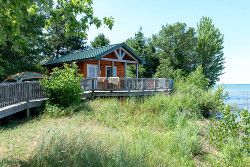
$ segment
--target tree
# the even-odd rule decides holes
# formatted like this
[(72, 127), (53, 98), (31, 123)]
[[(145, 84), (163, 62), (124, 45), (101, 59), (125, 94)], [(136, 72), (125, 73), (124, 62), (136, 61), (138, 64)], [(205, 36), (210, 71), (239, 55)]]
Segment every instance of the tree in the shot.
[[(51, 6), (47, 13), (46, 27), (48, 38), (49, 43), (52, 45), (55, 50), (55, 57), (59, 57), (60, 51), (64, 47), (64, 41), (72, 37), (80, 37), (83, 39), (87, 39), (87, 35), (86, 31), (87, 31), (90, 25), (96, 25), (97, 28), (101, 26), (103, 22), (108, 28), (112, 28), (114, 22), (112, 17), (104, 17), (102, 21), (96, 17), (94, 17), (92, 3), (93, 5), (93, 0), (58, 0), (55, 7)], [(77, 16), (81, 16), (80, 19), (77, 19)]]
[(225, 61), (223, 50), (224, 35), (220, 33), (219, 29), (215, 27), (210, 18), (206, 17), (202, 17), (202, 18), (198, 24), (197, 29), (198, 38), (198, 42), (195, 49), (197, 56), (198, 54), (197, 64), (202, 66), (205, 77), (208, 78), (209, 82), (209, 86), (213, 86), (216, 82), (217, 81), (219, 81), (219, 76), (223, 74), (224, 65)]
[(157, 68), (156, 72), (154, 76), (156, 78), (164, 78), (173, 79), (177, 79), (183, 75), (181, 69), (174, 70), (169, 59), (169, 58), (165, 59), (161, 59), (160, 61), (160, 65)]
[[(45, 25), (45, 15), (38, 12), (29, 12), (29, 8), (28, 4), (19, 5), (23, 3), (22, 2), (15, 4), (7, 1), (4, 6), (8, 6), (8, 3), (12, 4), (15, 8), (10, 7), (10, 14), (6, 16), (5, 21), (6, 25), (0, 23), (0, 27), (3, 27), (3, 29), (0, 29), (0, 34), (3, 33), (6, 35), (1, 39), (0, 46), (0, 79), (1, 81), (9, 75), (19, 72), (26, 71), (32, 71), (41, 72), (42, 68), (38, 65), (42, 58), (42, 53), (45, 45), (44, 41), (43, 29)], [(14, 26), (10, 23), (15, 17), (19, 22)], [(15, 15), (11, 12), (18, 10), (18, 14)], [(0, 16), (3, 16), (2, 10), (0, 10)], [(15, 33), (12, 31), (18, 31)], [(9, 25), (6, 27), (4, 26)]]
[(103, 24), (107, 25), (111, 29), (114, 22), (112, 17), (105, 17), (101, 20), (93, 16), (93, 0), (57, 0), (55, 5), (53, 0), (0, 0), (0, 80), (2, 80), (8, 75), (19, 72), (29, 70), (40, 72), (42, 68), (39, 64), (46, 59), (64, 54), (76, 49), (84, 49), (87, 37), (86, 31), (90, 25), (95, 25), (99, 27)]
[[(137, 33), (135, 33), (135, 38), (130, 38), (126, 40), (126, 44), (132, 49), (141, 57), (146, 61), (146, 64), (140, 65), (139, 64), (138, 73), (139, 77), (143, 77), (150, 78), (155, 74), (157, 66), (159, 65), (159, 58), (155, 56), (155, 52), (156, 52), (155, 48), (153, 45), (151, 40), (146, 38), (142, 32), (142, 28), (141, 27)], [(135, 77), (136, 75), (136, 67), (134, 66), (128, 66), (128, 76), (131, 77)]]
[[(195, 29), (190, 27), (188, 28), (186, 24), (184, 23), (179, 23), (179, 22), (172, 25), (170, 25), (162, 26), (162, 28), (157, 35), (153, 35), (153, 42), (157, 50), (157, 56), (162, 59), (168, 59), (168, 61), (170, 61), (169, 65), (172, 66), (173, 70), (178, 70), (178, 69), (182, 70), (184, 76), (185, 75), (186, 76), (195, 69), (195, 57), (196, 59), (195, 51), (195, 47), (197, 43), (197, 40), (195, 34), (196, 34)], [(165, 61), (160, 61), (163, 62)]]
[(27, 26), (26, 21), (29, 13), (33, 14), (32, 13), (33, 9), (34, 10), (35, 6), (32, 6), (33, 2), (33, 0), (25, 0), (21, 1), (17, 0), (7, 0), (5, 1), (1, 0), (0, 3), (1, 8), (0, 9), (0, 45), (4, 46), (8, 46), (7, 42), (10, 41), (12, 42), (12, 45), (9, 49), (15, 48), (13, 49), (18, 50), (18, 45), (24, 45), (27, 40), (23, 35), (21, 29)]
[(95, 37), (95, 38), (91, 43), (91, 47), (93, 48), (97, 48), (98, 47), (110, 45), (110, 41), (107, 37), (106, 38), (104, 34), (100, 33), (99, 35)]

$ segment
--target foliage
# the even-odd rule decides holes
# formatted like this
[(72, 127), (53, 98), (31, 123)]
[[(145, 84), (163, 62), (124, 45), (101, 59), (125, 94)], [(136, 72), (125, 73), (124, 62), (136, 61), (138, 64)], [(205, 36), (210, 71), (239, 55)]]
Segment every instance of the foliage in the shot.
[(100, 34), (96, 37), (95, 38), (91, 43), (91, 47), (94, 48), (101, 47), (102, 46), (106, 46), (110, 44), (110, 40), (106, 37), (105, 36), (105, 35), (101, 33), (102, 34)]
[(18, 49), (18, 45), (24, 45), (27, 40), (23, 35), (22, 31), (21, 29), (27, 26), (26, 17), (30, 14), (28, 13), (32, 14), (31, 10), (32, 12), (36, 6), (32, 6), (33, 1), (32, 0), (28, 0), (22, 1), (16, 0), (8, 1), (10, 0), (5, 1), (1, 0), (0, 3), (1, 8), (0, 9), (0, 45), (6, 46), (7, 45), (6, 41), (12, 41), (14, 46), (10, 46), (16, 49)]
[[(63, 41), (68, 40), (73, 37), (77, 37), (80, 38), (80, 41), (84, 41), (87, 37), (87, 31), (90, 25), (95, 25), (98, 29), (103, 23), (111, 29), (114, 21), (112, 17), (104, 17), (102, 21), (98, 18), (94, 17), (92, 3), (93, 5), (93, 0), (80, 0), (74, 1), (62, 0), (58, 0), (54, 8), (52, 5), (48, 9), (45, 29), (47, 30), (48, 40), (49, 42), (55, 50), (55, 55), (58, 59), (61, 49), (63, 48), (71, 46), (70, 42), (66, 43)], [(77, 19), (77, 15), (81, 15), (81, 19)]]
[(230, 106), (224, 106), (220, 109), (222, 116), (218, 121), (215, 117), (213, 120), (210, 131), (211, 131), (211, 140), (217, 145), (222, 148), (223, 148), (223, 146), (233, 138), (237, 139), (237, 143), (242, 151), (250, 153), (250, 137), (249, 139), (250, 133), (250, 113), (246, 110), (238, 110), (235, 112), (231, 111)]
[[(139, 77), (146, 78), (152, 78), (156, 71), (156, 69), (159, 64), (159, 58), (154, 55), (156, 54), (154, 54), (156, 51), (154, 46), (153, 45), (151, 40), (146, 38), (143, 33), (142, 30), (142, 28), (140, 28), (140, 30), (136, 33), (134, 38), (130, 38), (126, 40), (126, 44), (141, 57), (146, 61), (146, 64), (139, 65), (138, 72)], [(128, 65), (128, 70), (127, 75), (130, 77), (135, 77), (136, 75), (136, 67), (131, 65), (129, 67)]]
[(155, 74), (154, 77), (159, 78), (163, 78), (176, 79), (180, 78), (183, 74), (182, 75), (182, 70), (180, 69), (174, 70), (169, 59), (161, 59), (160, 61), (160, 65), (158, 66)]
[(107, 25), (111, 30), (114, 22), (113, 17), (105, 17), (101, 19), (94, 17), (93, 10), (93, 0), (59, 0), (55, 1), (51, 0), (21, 0), (23, 1), (15, 0), (1, 0), (0, 3), (1, 8), (0, 9), (0, 81), (7, 77), (7, 76), (18, 72), (27, 71), (44, 72), (40, 65), (45, 60), (49, 60), (60, 54), (65, 54), (73, 50), (80, 49), (85, 49), (85, 45), (87, 37), (87, 33), (86, 32), (90, 25), (95, 25), (99, 27), (103, 24)]
[(82, 77), (82, 75), (81, 74), (77, 74), (78, 68), (77, 70), (77, 66), (74, 62), (70, 66), (67, 64), (63, 64), (63, 69), (59, 69), (58, 67), (54, 68), (52, 73), (50, 74), (50, 78), (48, 79), (43, 79), (41, 84), (43, 87), (48, 93), (49, 103), (57, 105), (64, 107), (68, 107), (71, 105), (79, 103), (81, 99), (81, 94), (83, 90), (81, 89), (80, 85), (80, 81)]
[(201, 114), (205, 117), (209, 117), (209, 116), (217, 111), (217, 107), (221, 106), (222, 104), (222, 100), (224, 97), (223, 90), (225, 89), (222, 87), (218, 87), (218, 89), (214, 91), (210, 88), (207, 87), (208, 80), (205, 77), (202, 71), (202, 69), (200, 65), (195, 71), (191, 73), (186, 77), (179, 78), (179, 80), (176, 80), (174, 85), (174, 89), (176, 93), (182, 95), (185, 100), (186, 105), (185, 109), (190, 107), (194, 109), (194, 110), (197, 114)]
[[(176, 24), (170, 25), (162, 26), (162, 28), (157, 35), (153, 35), (152, 40), (153, 38), (153, 43), (157, 50), (157, 56), (162, 59), (169, 59), (166, 61), (170, 61), (171, 68), (175, 70), (179, 69), (182, 70), (184, 76), (186, 76), (191, 72), (194, 70), (195, 52), (194, 52), (197, 41), (195, 34), (196, 34), (195, 29), (191, 27), (187, 27), (186, 23), (181, 23), (177, 22)], [(166, 62), (162, 61), (160, 62), (164, 63)]]
[(225, 61), (223, 50), (224, 46), (223, 47), (224, 38), (223, 34), (220, 33), (219, 29), (214, 26), (211, 19), (207, 17), (203, 17), (200, 21), (197, 28), (198, 42), (195, 51), (198, 57), (197, 58), (197, 64), (202, 66), (204, 70), (203, 72), (205, 76), (209, 79), (209, 86), (213, 86), (216, 82), (217, 81), (219, 81), (219, 76), (223, 74), (222, 70), (224, 69), (224, 65)]
[(197, 67), (195, 72), (190, 73), (186, 79), (186, 84), (193, 84), (197, 87), (203, 90), (207, 90), (208, 89), (207, 84), (208, 86), (208, 80), (203, 73), (203, 69), (202, 66), (199, 66)]
[[(0, 19), (3, 19), (0, 26), (4, 27), (2, 30), (0, 27), (0, 33), (6, 34), (1, 36), (2, 40), (0, 40), (0, 82), (8, 76), (20, 72), (27, 71), (44, 72), (44, 70), (38, 65), (42, 58), (41, 54), (46, 44), (44, 42), (43, 28), (45, 25), (45, 16), (42, 14), (34, 13), (30, 13), (27, 9), (30, 1), (25, 4), (23, 2), (7, 1), (5, 4), (1, 1), (4, 5), (2, 6), (14, 5), (4, 9), (9, 9), (10, 14), (4, 13), (0, 8), (0, 16), (7, 15), (4, 17), (0, 17)], [(15, 22), (15, 26), (11, 24)], [(12, 13), (13, 11), (18, 13)]]

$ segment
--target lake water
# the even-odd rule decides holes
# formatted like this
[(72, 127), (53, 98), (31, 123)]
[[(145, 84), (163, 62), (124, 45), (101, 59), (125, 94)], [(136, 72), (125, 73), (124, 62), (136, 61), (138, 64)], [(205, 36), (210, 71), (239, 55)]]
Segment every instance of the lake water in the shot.
[[(241, 109), (245, 109), (250, 110), (250, 84), (224, 84), (225, 88), (225, 90), (223, 90), (228, 92), (228, 96), (225, 100), (225, 103), (229, 105), (234, 105), (238, 108)], [(219, 86), (217, 85), (214, 87), (216, 88)]]

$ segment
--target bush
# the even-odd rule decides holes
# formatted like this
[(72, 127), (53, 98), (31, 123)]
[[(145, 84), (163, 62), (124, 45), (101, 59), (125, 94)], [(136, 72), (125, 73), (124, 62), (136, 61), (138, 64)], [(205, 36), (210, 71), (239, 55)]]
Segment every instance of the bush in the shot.
[(74, 63), (70, 64), (72, 65), (64, 64), (62, 69), (57, 68), (54, 68), (49, 79), (43, 79), (41, 83), (43, 87), (47, 92), (48, 93), (49, 103), (56, 105), (58, 105), (64, 107), (68, 107), (73, 104), (79, 103), (81, 99), (81, 94), (83, 91), (80, 86), (80, 81), (82, 77), (82, 75), (77, 74), (78, 68), (77, 70), (77, 65)]
[[(250, 113), (246, 110), (240, 110), (235, 113), (234, 113), (230, 110), (230, 106), (225, 106), (227, 107), (222, 107), (221, 110), (222, 116), (220, 120), (218, 120), (214, 118), (211, 125), (210, 134), (211, 139), (215, 144), (216, 145), (222, 148), (227, 143), (233, 138), (239, 141), (241, 141), (237, 143), (241, 146), (242, 151), (250, 153)], [(237, 115), (238, 113), (239, 117)]]
[(179, 80), (175, 81), (174, 90), (175, 90), (175, 94), (181, 97), (182, 97), (185, 110), (188, 110), (203, 115), (204, 117), (208, 117), (212, 114), (210, 113), (216, 112), (218, 107), (222, 105), (222, 99), (223, 99), (225, 95), (223, 93), (224, 88), (219, 86), (217, 90), (213, 90), (213, 88), (210, 88), (206, 85), (208, 85), (208, 81), (205, 77), (202, 71), (202, 67), (198, 66), (196, 70), (188, 75), (186, 78), (180, 78)]

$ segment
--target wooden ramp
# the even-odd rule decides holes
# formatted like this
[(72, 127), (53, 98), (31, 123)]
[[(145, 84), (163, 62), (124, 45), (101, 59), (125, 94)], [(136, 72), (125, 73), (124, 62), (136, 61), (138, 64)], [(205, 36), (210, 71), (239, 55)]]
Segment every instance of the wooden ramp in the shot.
[(45, 100), (46, 102), (47, 98), (43, 98), (43, 99), (32, 100), (27, 103), (28, 102), (21, 102), (17, 104), (10, 105), (3, 108), (0, 108), (0, 119), (16, 113), (24, 110), (27, 110), (27, 117), (29, 117), (29, 110), (26, 109), (28, 109), (38, 107), (42, 105)]
[(47, 96), (45, 91), (43, 90), (38, 81), (34, 81), (32, 82), (24, 82), (16, 83), (18, 82), (10, 83), (4, 83), (0, 84), (0, 119), (5, 117), (16, 113), (21, 111), (26, 110), (28, 118), (30, 114), (30, 109), (33, 108), (41, 106), (43, 102), (47, 100)]

